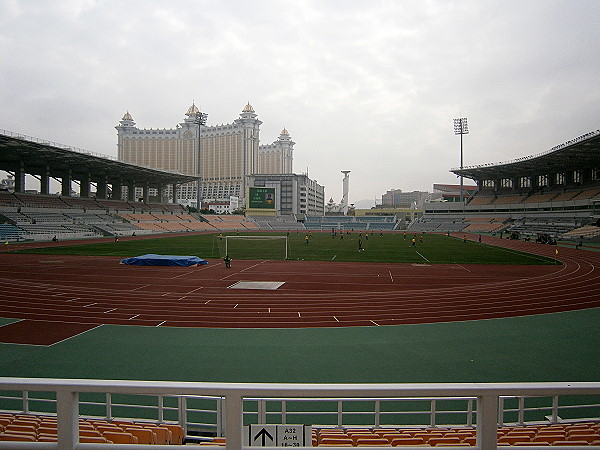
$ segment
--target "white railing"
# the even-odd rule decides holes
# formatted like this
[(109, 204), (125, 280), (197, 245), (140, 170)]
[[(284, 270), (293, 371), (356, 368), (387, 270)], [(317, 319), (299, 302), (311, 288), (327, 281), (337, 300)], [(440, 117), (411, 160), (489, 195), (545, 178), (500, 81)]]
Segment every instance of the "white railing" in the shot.
[[(80, 415), (79, 395), (85, 393), (154, 395), (159, 396), (201, 396), (222, 397), (224, 401), (224, 427), (228, 449), (244, 449), (242, 435), (244, 399), (318, 399), (330, 401), (341, 399), (397, 399), (402, 398), (475, 399), (475, 421), (477, 440), (476, 449), (492, 450), (497, 448), (497, 427), (499, 420), (498, 410), (505, 397), (555, 397), (561, 395), (600, 395), (600, 382), (550, 383), (507, 383), (491, 384), (483, 383), (461, 384), (291, 384), (217, 383), (97, 380), (81, 380), (30, 378), (0, 378), (0, 391), (53, 392), (56, 396), (56, 411), (58, 422), (58, 443), (0, 442), (0, 449), (107, 449), (93, 444), (78, 444), (78, 423)], [(144, 445), (112, 444), (111, 449), (144, 449)], [(152, 446), (148, 449), (173, 448), (165, 446)], [(258, 415), (266, 416), (260, 410)]]

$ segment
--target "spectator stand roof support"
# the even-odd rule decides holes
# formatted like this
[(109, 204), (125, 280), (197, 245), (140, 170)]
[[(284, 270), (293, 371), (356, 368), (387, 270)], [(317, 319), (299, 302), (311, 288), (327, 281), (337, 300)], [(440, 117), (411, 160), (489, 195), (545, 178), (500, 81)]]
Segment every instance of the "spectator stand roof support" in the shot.
[[(19, 134), (4, 130), (0, 130), (0, 170), (15, 173), (15, 191), (20, 192), (24, 191), (24, 182), (16, 178), (24, 178), (25, 174), (35, 175), (41, 177), (41, 187), (47, 186), (47, 177), (61, 178), (63, 182), (72, 180), (93, 181), (98, 183), (97, 194), (99, 198), (104, 198), (106, 193), (105, 185), (127, 186), (160, 187), (172, 184), (180, 184), (195, 181), (198, 177), (120, 162), (108, 156), (94, 153), (80, 149)], [(85, 195), (88, 190), (84, 188), (81, 193)], [(62, 193), (66, 191), (63, 186)]]
[(510, 178), (526, 177), (586, 169), (600, 168), (600, 129), (578, 137), (542, 153), (517, 159), (512, 161), (493, 164), (484, 164), (451, 169), (452, 172), (459, 176), (463, 176), (479, 182), (486, 180), (496, 180)]

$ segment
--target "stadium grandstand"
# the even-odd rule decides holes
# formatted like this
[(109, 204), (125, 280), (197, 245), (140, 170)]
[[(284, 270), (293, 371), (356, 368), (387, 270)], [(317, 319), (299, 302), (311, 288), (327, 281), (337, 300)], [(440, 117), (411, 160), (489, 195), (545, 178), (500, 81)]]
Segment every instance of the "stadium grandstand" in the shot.
[(423, 216), (409, 225), (410, 231), (466, 232), (498, 234), (515, 238), (536, 239), (541, 236), (548, 236), (552, 239), (573, 239), (596, 240), (600, 235), (598, 223), (600, 216), (600, 131), (596, 130), (571, 140), (542, 153), (520, 158), (510, 162), (486, 164), (451, 170), (457, 175), (472, 179), (477, 183), (478, 192), (463, 204), (454, 202), (427, 203)]
[[(211, 449), (248, 449), (257, 446), (281, 448), (390, 448), (470, 447), (483, 450), (496, 448), (600, 448), (600, 383), (591, 380), (597, 375), (597, 260), (595, 251), (579, 261), (575, 250), (564, 260), (573, 264), (543, 267), (536, 277), (525, 278), (526, 268), (508, 269), (516, 271), (516, 280), (504, 274), (500, 282), (488, 273), (476, 275), (465, 265), (435, 268), (422, 255), (417, 264), (370, 264), (385, 269), (371, 279), (367, 265), (342, 262), (338, 273), (332, 260), (312, 275), (304, 261), (248, 261), (239, 272), (222, 267), (217, 259), (204, 269), (140, 274), (143, 269), (120, 266), (116, 257), (91, 257), (99, 265), (88, 267), (86, 259), (0, 252), (0, 449), (172, 448), (186, 444)], [(96, 156), (18, 135), (0, 138), (0, 169), (17, 174), (15, 191), (0, 191), (0, 237), (5, 243), (157, 233), (290, 231), (291, 229), (329, 232), (331, 229), (371, 233), (398, 231), (397, 216), (201, 215), (160, 199), (110, 198), (120, 191), (115, 185), (134, 186), (142, 177), (144, 189), (188, 180), (178, 175), (100, 160)], [(467, 202), (430, 203), (421, 219), (413, 220), (408, 229), (415, 232), (433, 231), (456, 236), (487, 234), (490, 246), (503, 244), (509, 250), (544, 248), (540, 254), (554, 256), (554, 249), (525, 242), (501, 241), (494, 234), (528, 239), (531, 235), (592, 241), (599, 235), (597, 203), (600, 200), (600, 130), (572, 140), (543, 154), (501, 164), (469, 167), (453, 172), (475, 180), (479, 190)], [(35, 161), (56, 159), (73, 168), (68, 179), (84, 176), (75, 167), (86, 163), (96, 180), (96, 197), (80, 187), (80, 197), (63, 187), (59, 196), (48, 193), (48, 178), (58, 174), (59, 165), (44, 168)], [(232, 294), (233, 283), (292, 274), (302, 277), (275, 294), (265, 289)], [(502, 291), (497, 307), (500, 313), (477, 315), (483, 306), (470, 308), (467, 316), (456, 319), (457, 308), (482, 292)], [(428, 308), (437, 319), (431, 322), (393, 322), (403, 314), (395, 309), (387, 327), (362, 313), (384, 315), (398, 306), (403, 312), (415, 304), (414, 317)], [(566, 283), (583, 305), (568, 311), (556, 306), (553, 290)], [(232, 311), (252, 318), (277, 317), (280, 325), (235, 327)], [(303, 299), (313, 306), (343, 304), (338, 315), (302, 309)], [(42, 193), (25, 192), (24, 173), (38, 175)], [(544, 315), (531, 306), (531, 298), (548, 295)], [(461, 282), (444, 290), (440, 284), (443, 270)], [(185, 322), (190, 315), (207, 320), (212, 328), (190, 326)], [(328, 320), (327, 326), (295, 325), (294, 320)], [(507, 314), (522, 299), (527, 309), (520, 317)], [(579, 370), (578, 381), (560, 381), (566, 370)], [(152, 283), (154, 276), (169, 284), (161, 292)], [(68, 280), (69, 263), (77, 265), (78, 277)], [(351, 278), (348, 290), (338, 289), (344, 275)], [(185, 323), (183, 326), (163, 326), (167, 320)], [(455, 382), (439, 381), (440, 371)], [(95, 273), (105, 263), (109, 275)], [(107, 172), (119, 172), (111, 185)], [(354, 326), (339, 324), (344, 315)], [(449, 312), (440, 303), (450, 300)]]

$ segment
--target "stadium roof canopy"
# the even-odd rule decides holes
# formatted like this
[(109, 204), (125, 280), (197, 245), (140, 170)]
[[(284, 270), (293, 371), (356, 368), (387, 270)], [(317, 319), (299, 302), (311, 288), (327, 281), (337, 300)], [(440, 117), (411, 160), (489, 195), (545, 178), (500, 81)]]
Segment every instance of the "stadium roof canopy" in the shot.
[(53, 177), (62, 178), (68, 172), (73, 180), (80, 180), (89, 177), (93, 180), (105, 180), (109, 183), (120, 183), (125, 185), (132, 180), (136, 184), (148, 183), (153, 186), (184, 183), (195, 181), (198, 177), (144, 167), (118, 161), (107, 156), (98, 154), (68, 146), (2, 130), (0, 130), (0, 170), (12, 172), (19, 170), (22, 166), (25, 173), (35, 175), (43, 175), (48, 174)]
[(451, 169), (451, 172), (477, 181), (525, 177), (555, 173), (559, 173), (587, 168), (600, 168), (600, 129), (576, 138), (540, 154), (519, 158), (513, 161), (502, 163), (494, 163)]

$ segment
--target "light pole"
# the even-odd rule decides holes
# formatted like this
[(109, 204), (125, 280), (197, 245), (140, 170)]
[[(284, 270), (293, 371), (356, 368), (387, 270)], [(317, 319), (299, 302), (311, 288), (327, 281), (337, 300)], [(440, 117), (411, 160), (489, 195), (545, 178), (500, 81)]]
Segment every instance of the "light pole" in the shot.
[[(454, 126), (454, 135), (460, 135), (460, 169), (463, 169), (463, 134), (469, 134), (468, 126), (467, 122), (467, 118), (453, 118)], [(460, 201), (464, 204), (463, 176), (461, 171), (460, 180)]]
[(198, 126), (198, 140), (197, 163), (197, 198), (197, 213), (200, 213), (201, 205), (201, 198), (200, 191), (201, 183), (200, 172), (201, 166), (200, 162), (201, 152), (201, 127), (206, 125), (208, 113), (203, 113), (198, 109), (195, 116), (195, 122)]

